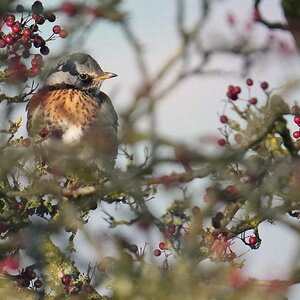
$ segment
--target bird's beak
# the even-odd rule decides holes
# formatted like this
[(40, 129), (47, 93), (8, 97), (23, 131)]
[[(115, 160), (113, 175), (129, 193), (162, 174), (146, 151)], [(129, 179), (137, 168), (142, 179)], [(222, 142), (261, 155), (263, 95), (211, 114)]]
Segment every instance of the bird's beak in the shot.
[(107, 79), (112, 78), (117, 76), (117, 74), (109, 72), (104, 72), (104, 73), (94, 78), (94, 79), (96, 82), (103, 81)]

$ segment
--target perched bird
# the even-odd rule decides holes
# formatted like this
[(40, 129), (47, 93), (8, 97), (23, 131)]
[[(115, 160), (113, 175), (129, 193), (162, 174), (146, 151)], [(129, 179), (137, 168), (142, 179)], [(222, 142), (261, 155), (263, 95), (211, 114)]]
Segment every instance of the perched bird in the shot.
[(76, 145), (83, 146), (87, 143), (92, 144), (98, 155), (103, 161), (104, 168), (112, 167), (117, 154), (118, 144), (117, 140), (118, 118), (110, 98), (100, 90), (101, 85), (104, 80), (117, 76), (116, 74), (103, 71), (95, 59), (89, 55), (81, 53), (76, 53), (71, 55), (64, 57), (49, 73), (42, 88), (35, 93), (29, 101), (27, 107), (28, 116), (27, 123), (27, 129), (30, 136), (42, 139), (42, 144), (56, 143), (59, 145)]

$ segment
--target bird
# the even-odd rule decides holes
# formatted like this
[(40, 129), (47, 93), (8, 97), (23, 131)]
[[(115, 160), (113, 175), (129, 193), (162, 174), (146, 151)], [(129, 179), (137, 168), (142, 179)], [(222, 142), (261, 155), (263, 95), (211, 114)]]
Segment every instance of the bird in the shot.
[[(40, 140), (40, 145), (46, 145), (53, 144), (61, 146), (76, 146), (81, 153), (86, 152), (86, 145), (93, 146), (93, 155), (95, 152), (102, 162), (103, 169), (112, 169), (114, 165), (118, 150), (118, 117), (111, 100), (105, 93), (100, 90), (103, 81), (117, 76), (115, 73), (103, 71), (97, 61), (91, 55), (84, 53), (73, 53), (62, 58), (58, 62), (49, 72), (46, 77), (44, 85), (33, 94), (26, 107), (27, 113), (27, 129), (29, 137)], [(81, 156), (86, 158), (87, 154)]]

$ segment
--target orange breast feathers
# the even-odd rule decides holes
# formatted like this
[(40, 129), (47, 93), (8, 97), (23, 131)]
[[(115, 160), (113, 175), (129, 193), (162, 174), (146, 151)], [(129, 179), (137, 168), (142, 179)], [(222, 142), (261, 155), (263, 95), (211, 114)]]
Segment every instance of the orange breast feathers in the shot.
[(71, 126), (73, 125), (85, 128), (90, 126), (97, 116), (97, 112), (99, 108), (99, 104), (86, 93), (75, 89), (64, 89), (50, 90), (46, 88), (40, 90), (33, 95), (27, 106), (28, 114), (27, 128), (30, 135), (40, 134), (40, 131), (50, 127), (60, 129), (63, 133), (65, 130), (64, 126)]

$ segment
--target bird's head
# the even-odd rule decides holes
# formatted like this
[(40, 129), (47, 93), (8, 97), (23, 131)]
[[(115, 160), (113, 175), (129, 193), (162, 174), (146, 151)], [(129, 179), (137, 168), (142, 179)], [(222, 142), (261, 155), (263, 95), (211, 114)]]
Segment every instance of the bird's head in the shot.
[(109, 72), (104, 72), (96, 61), (89, 55), (82, 53), (75, 53), (64, 58), (51, 70), (45, 82), (47, 86), (56, 87), (60, 87), (64, 88), (66, 87), (84, 90), (89, 90), (94, 89), (99, 90), (101, 85), (104, 80), (117, 76), (116, 74)]

